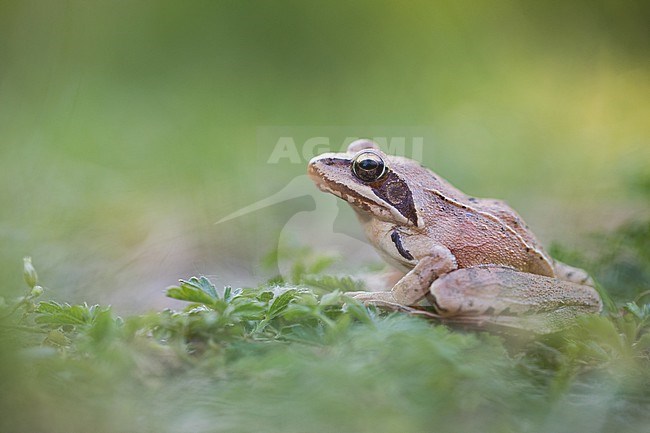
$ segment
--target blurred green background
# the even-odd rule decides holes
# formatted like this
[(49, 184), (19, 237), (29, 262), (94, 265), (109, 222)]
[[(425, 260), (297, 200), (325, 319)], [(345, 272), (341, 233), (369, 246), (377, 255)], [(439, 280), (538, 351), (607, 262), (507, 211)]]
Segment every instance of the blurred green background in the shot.
[[(22, 256), (31, 255), (52, 297), (71, 302), (114, 303), (120, 313), (155, 308), (165, 302), (162, 289), (178, 278), (196, 274), (216, 275), (215, 283), (248, 284), (262, 281), (270, 272), (259, 268), (259, 259), (276, 245), (278, 232), (296, 210), (314, 208), (310, 199), (297, 199), (218, 226), (214, 222), (239, 208), (275, 193), (305, 170), (306, 163), (281, 165), (266, 164), (275, 142), (259, 138), (265, 127), (321, 133), (338, 129), (344, 134), (373, 135), (373, 124), (383, 131), (407, 127), (430, 128), (423, 154), (423, 162), (469, 194), (504, 198), (514, 205), (545, 242), (577, 244), (585, 233), (610, 228), (648, 208), (630, 186), (641, 176), (647, 176), (650, 157), (649, 3), (641, 1), (393, 1), (317, 2), (295, 1), (1, 1), (0, 6), (0, 269), (3, 292), (16, 294), (21, 289)], [(341, 218), (353, 220), (353, 213), (346, 209)]]

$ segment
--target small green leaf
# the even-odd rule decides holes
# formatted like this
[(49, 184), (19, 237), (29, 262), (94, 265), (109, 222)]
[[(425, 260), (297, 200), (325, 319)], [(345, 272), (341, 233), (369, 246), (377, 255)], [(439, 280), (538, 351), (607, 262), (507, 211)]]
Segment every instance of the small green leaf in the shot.
[(231, 300), (232, 294), (232, 289), (230, 286), (226, 286), (224, 290), (224, 292), (223, 299), (228, 302), (229, 301)]
[[(201, 276), (198, 280), (198, 285), (200, 289), (212, 297), (218, 299), (219, 297), (218, 292), (217, 294), (216, 288), (205, 276)], [(193, 279), (196, 280), (196, 278)]]
[(116, 322), (110, 310), (106, 309), (97, 313), (94, 319), (93, 326), (90, 328), (89, 333), (90, 337), (97, 343), (102, 342), (114, 335), (117, 327)]
[(59, 325), (80, 325), (89, 324), (92, 319), (91, 310), (85, 305), (79, 305), (59, 304), (53, 301), (39, 303), (36, 308), (35, 312), (39, 314), (35, 319), (36, 323), (42, 324)]
[(352, 298), (346, 297), (346, 302), (344, 310), (348, 313), (354, 318), (364, 323), (369, 324), (373, 322), (373, 318), (371, 314), (369, 309), (365, 307), (362, 303), (357, 300)]
[(264, 291), (257, 295), (257, 299), (263, 302), (268, 302), (272, 300), (274, 296), (273, 292), (271, 291)]
[(232, 314), (240, 316), (244, 320), (262, 320), (268, 308), (265, 305), (249, 300), (245, 302), (240, 304), (233, 307)]
[(339, 291), (335, 291), (326, 294), (322, 296), (319, 304), (322, 306), (326, 306), (340, 304), (341, 302), (341, 294)]
[(183, 281), (180, 286), (172, 287), (167, 289), (166, 295), (171, 298), (183, 301), (209, 305), (214, 303), (215, 299), (201, 289), (197, 288), (190, 284)]
[(274, 300), (269, 309), (268, 318), (272, 319), (276, 317), (284, 311), (292, 300), (297, 296), (297, 291), (294, 289), (290, 289), (281, 294), (276, 298)]

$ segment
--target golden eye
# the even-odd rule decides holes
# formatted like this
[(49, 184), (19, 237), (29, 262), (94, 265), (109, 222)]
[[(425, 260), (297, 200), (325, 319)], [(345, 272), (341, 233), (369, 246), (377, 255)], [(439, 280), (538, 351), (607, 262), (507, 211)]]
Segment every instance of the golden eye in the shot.
[(354, 159), (352, 163), (352, 170), (354, 175), (363, 182), (373, 182), (378, 180), (386, 173), (386, 167), (384, 161), (377, 153), (370, 151), (365, 151), (358, 154)]

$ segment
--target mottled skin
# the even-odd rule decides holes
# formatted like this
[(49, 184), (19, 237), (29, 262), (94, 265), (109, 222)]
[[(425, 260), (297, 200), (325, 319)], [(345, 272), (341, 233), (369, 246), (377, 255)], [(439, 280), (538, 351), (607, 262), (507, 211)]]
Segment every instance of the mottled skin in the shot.
[[(553, 260), (545, 251), (519, 215), (502, 201), (469, 197), (415, 161), (401, 157), (385, 155), (370, 141), (360, 140), (351, 144), (347, 153), (327, 153), (313, 158), (309, 165), (309, 174), (321, 190), (331, 193), (349, 202), (356, 212), (369, 240), (384, 259), (405, 274), (389, 292), (358, 292), (354, 296), (365, 302), (405, 310), (426, 300), (436, 308), (436, 315), (460, 322), (477, 324), (488, 323), (547, 332), (562, 326), (569, 319), (580, 314), (601, 311), (602, 304), (590, 278), (584, 271)], [(363, 172), (358, 163), (368, 158), (383, 161), (384, 169), (379, 177), (359, 178), (353, 167)]]

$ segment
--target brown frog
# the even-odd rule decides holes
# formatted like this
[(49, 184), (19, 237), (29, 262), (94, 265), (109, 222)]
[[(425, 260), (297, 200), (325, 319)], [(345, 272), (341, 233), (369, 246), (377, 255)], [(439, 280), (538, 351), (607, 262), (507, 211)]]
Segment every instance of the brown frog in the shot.
[(420, 306), (427, 305), (435, 311), (431, 315), (448, 321), (480, 326), (490, 324), (545, 333), (561, 328), (577, 315), (601, 312), (602, 302), (588, 273), (552, 259), (545, 251), (519, 215), (503, 201), (470, 197), (415, 161), (402, 157), (386, 155), (371, 141), (359, 140), (350, 144), (346, 153), (326, 153), (313, 158), (307, 171), (318, 187), (347, 201), (356, 212), (369, 240), (384, 260), (404, 274), (389, 291), (349, 293), (365, 303), (414, 312), (421, 311)]

